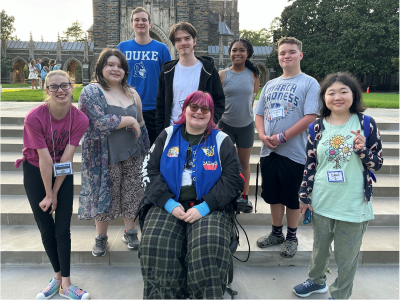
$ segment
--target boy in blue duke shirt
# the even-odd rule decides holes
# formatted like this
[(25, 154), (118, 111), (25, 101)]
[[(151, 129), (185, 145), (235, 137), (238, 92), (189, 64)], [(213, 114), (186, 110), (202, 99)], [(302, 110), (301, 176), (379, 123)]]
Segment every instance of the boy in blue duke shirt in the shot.
[(129, 66), (128, 84), (136, 89), (142, 101), (143, 116), (148, 132), (151, 145), (156, 140), (156, 122), (155, 118), (156, 112), (156, 99), (158, 88), (158, 80), (163, 63), (172, 60), (169, 51), (166, 45), (155, 40), (150, 37), (151, 20), (149, 12), (142, 7), (138, 7), (132, 11), (131, 18), (132, 26), (135, 32), (135, 38), (121, 43), (116, 47), (126, 56)]

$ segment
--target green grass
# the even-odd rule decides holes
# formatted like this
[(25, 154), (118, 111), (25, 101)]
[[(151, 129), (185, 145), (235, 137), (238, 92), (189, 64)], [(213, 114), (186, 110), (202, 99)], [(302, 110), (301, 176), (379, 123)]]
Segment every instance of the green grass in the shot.
[[(9, 87), (15, 87), (16, 89), (10, 90), (3, 90), (3, 93), (1, 95), (1, 101), (18, 101), (29, 102), (42, 101), (47, 97), (43, 90), (18, 89), (17, 88), (22, 86), (10, 84), (6, 86)], [(372, 108), (399, 108), (399, 94), (387, 93), (368, 93), (370, 94), (363, 93), (363, 99), (366, 106)], [(75, 85), (73, 93), (74, 99), (74, 103), (78, 101), (81, 91), (83, 87), (80, 85)], [(256, 100), (258, 100), (261, 92), (261, 88), (256, 96)], [(28, 85), (22, 85), (24, 86), (30, 86)], [(6, 87), (4, 84), (3, 87)]]
[[(365, 105), (370, 108), (399, 108), (399, 94), (391, 93), (363, 93), (363, 100)], [(260, 88), (255, 100), (259, 100), (260, 94), (262, 89)]]
[(31, 87), (31, 84), (2, 84), (2, 88), (14, 88), (27, 87)]
[(399, 108), (399, 94), (377, 93), (368, 93), (370, 94), (363, 93), (363, 100), (366, 106), (372, 108)]
[[(28, 102), (40, 102), (44, 100), (47, 96), (43, 90), (15, 89), (11, 90), (3, 90), (3, 92), (1, 95), (1, 101), (7, 101)], [(75, 87), (73, 91), (74, 102), (78, 102), (79, 97), (82, 89), (84, 88), (82, 87)]]

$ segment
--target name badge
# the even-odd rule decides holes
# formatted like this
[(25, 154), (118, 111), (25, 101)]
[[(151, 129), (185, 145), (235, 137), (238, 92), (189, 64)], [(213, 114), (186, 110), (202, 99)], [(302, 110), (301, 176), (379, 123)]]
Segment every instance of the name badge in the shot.
[(54, 172), (54, 176), (56, 177), (58, 176), (71, 175), (73, 174), (71, 162), (67, 162), (63, 163), (55, 163), (53, 166)]
[(192, 184), (192, 180), (191, 175), (192, 171), (188, 169), (185, 168), (183, 172), (181, 186), (191, 186)]
[(333, 183), (341, 182), (345, 182), (345, 178), (343, 170), (328, 170), (327, 173), (327, 178), (328, 182)]
[(284, 117), (284, 109), (282, 108), (274, 108), (276, 109), (272, 109), (270, 112), (271, 119), (275, 119)]

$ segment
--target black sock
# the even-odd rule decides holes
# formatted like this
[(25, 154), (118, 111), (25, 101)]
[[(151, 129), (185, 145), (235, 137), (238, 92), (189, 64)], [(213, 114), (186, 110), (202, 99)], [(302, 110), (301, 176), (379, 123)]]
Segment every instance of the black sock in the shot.
[(287, 233), (286, 240), (291, 240), (289, 241), (297, 242), (296, 231), (297, 233), (297, 228), (298, 227), (294, 228), (287, 227)]
[(277, 237), (279, 238), (283, 236), (282, 230), (283, 226), (284, 225), (278, 226), (276, 226), (272, 225), (272, 234)]

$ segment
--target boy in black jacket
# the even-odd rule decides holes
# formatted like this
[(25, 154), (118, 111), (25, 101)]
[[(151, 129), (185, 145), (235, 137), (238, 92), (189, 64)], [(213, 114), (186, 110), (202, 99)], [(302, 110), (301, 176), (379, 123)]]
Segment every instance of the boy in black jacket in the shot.
[(196, 45), (197, 31), (190, 23), (182, 22), (172, 26), (170, 30), (169, 38), (179, 54), (179, 60), (175, 60), (164, 63), (162, 69), (159, 79), (159, 86), (156, 103), (156, 134), (159, 135), (163, 129), (173, 124), (182, 111), (182, 105), (187, 96), (198, 90), (209, 92), (213, 98), (214, 104), (214, 122), (217, 123), (224, 112), (225, 106), (225, 98), (220, 80), (212, 58), (205, 56), (196, 57), (194, 54), (194, 48)]

